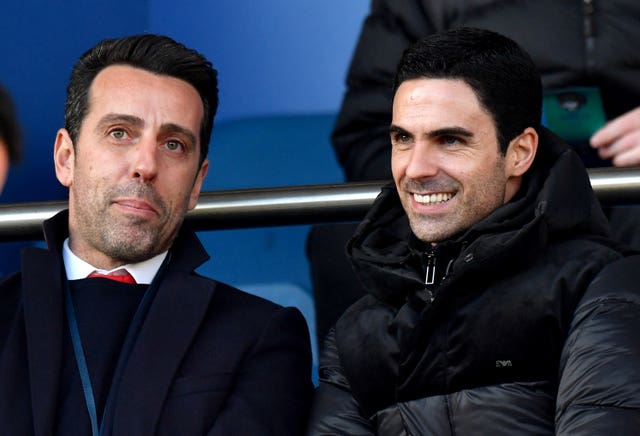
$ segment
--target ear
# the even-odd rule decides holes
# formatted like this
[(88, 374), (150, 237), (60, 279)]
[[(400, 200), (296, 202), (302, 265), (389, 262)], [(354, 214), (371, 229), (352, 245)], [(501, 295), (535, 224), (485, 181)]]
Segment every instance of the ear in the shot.
[(54, 158), (56, 177), (63, 186), (70, 187), (73, 183), (73, 175), (75, 154), (74, 151), (73, 143), (67, 130), (65, 129), (60, 129), (57, 133), (54, 148)]
[(9, 147), (4, 140), (0, 136), (0, 194), (2, 191), (7, 178), (10, 166)]
[(208, 171), (209, 165), (209, 161), (206, 157), (199, 169), (194, 182), (190, 196), (188, 210), (194, 209), (197, 204), (204, 179)]
[(507, 150), (505, 158), (505, 169), (507, 177), (519, 177), (526, 173), (533, 163), (537, 150), (539, 137), (535, 129), (529, 126), (519, 135), (511, 141)]

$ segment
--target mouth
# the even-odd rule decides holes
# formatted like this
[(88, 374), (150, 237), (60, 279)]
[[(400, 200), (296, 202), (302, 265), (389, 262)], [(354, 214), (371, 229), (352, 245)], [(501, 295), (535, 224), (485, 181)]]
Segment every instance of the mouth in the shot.
[(441, 204), (446, 202), (452, 199), (455, 195), (455, 193), (447, 192), (437, 192), (439, 193), (423, 194), (413, 193), (412, 195), (415, 202), (424, 205), (432, 205)]
[(150, 215), (157, 215), (158, 213), (155, 207), (150, 203), (146, 201), (139, 199), (135, 199), (132, 198), (128, 199), (124, 199), (114, 200), (113, 203), (131, 213), (137, 214)]

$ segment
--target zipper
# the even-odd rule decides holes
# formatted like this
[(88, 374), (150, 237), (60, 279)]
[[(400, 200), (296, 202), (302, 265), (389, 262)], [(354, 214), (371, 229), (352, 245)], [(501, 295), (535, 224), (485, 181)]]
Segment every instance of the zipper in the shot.
[[(426, 295), (426, 300), (431, 303), (434, 301), (436, 289), (439, 289), (442, 284), (448, 277), (452, 268), (455, 259), (451, 258), (448, 261), (443, 275), (441, 271), (439, 278), (438, 275), (437, 266), (438, 248), (430, 247), (425, 253), (426, 257), (425, 262), (425, 276), (424, 280)], [(440, 253), (441, 261), (443, 260), (442, 253)]]
[(427, 253), (425, 273), (425, 284), (426, 298), (430, 304), (434, 302), (435, 296), (432, 287), (435, 283), (436, 273), (436, 257), (435, 252), (432, 247)]
[(435, 283), (436, 265), (436, 257), (432, 249), (427, 254), (426, 264), (425, 283), (427, 285), (432, 285)]
[(582, 6), (583, 16), (583, 31), (585, 47), (586, 67), (588, 74), (595, 66), (595, 60), (593, 55), (595, 48), (595, 32), (596, 32), (594, 20), (594, 0), (583, 0)]

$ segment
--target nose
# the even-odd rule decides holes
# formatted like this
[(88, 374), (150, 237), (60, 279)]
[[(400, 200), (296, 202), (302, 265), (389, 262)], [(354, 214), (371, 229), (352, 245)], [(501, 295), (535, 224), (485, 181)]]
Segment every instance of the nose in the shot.
[(142, 182), (148, 182), (153, 180), (157, 176), (158, 168), (157, 156), (158, 148), (154, 139), (142, 139), (132, 151), (133, 156), (133, 160), (131, 177), (141, 179)]
[(410, 153), (405, 171), (406, 177), (413, 179), (418, 179), (436, 176), (439, 170), (438, 161), (438, 157), (436, 148), (427, 143), (421, 142), (417, 142), (411, 150)]

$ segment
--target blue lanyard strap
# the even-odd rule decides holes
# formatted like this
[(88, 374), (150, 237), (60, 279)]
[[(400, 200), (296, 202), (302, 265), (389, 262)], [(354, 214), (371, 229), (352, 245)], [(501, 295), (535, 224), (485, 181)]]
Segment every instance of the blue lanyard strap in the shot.
[(88, 412), (91, 423), (92, 431), (93, 436), (99, 436), (100, 432), (98, 424), (96, 409), (94, 396), (89, 373), (83, 348), (74, 308), (68, 284), (65, 287), (65, 301), (67, 318), (70, 331), (73, 348), (82, 384), (83, 391)]

